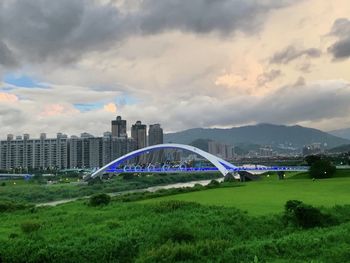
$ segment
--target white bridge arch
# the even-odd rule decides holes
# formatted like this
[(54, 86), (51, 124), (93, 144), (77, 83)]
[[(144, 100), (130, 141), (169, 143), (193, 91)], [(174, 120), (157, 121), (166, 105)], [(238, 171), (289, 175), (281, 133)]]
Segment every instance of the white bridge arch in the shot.
[(167, 143), (169, 144), (160, 144), (151, 146), (136, 150), (125, 155), (120, 157), (104, 166), (98, 170), (91, 174), (91, 179), (103, 173), (110, 167), (122, 163), (127, 160), (138, 156), (144, 153), (162, 149), (178, 149), (187, 150), (193, 153), (195, 153), (201, 156), (209, 161), (221, 172), (224, 177), (232, 170), (237, 169), (237, 167), (226, 161), (220, 158), (202, 150), (193, 146), (181, 144)]

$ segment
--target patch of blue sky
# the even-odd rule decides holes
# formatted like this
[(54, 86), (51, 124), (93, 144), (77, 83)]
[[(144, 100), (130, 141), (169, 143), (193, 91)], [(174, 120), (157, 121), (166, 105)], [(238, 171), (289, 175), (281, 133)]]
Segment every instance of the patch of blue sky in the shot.
[[(39, 82), (33, 78), (25, 75), (11, 74), (6, 74), (3, 78), (3, 82), (4, 82), (11, 85), (24, 88), (36, 88), (38, 87), (43, 88), (47, 88)], [(7, 89), (13, 89), (13, 87), (7, 87)]]
[(74, 104), (74, 107), (79, 110), (79, 111), (84, 112), (100, 109), (104, 107), (104, 103), (85, 103), (87, 104), (81, 103), (78, 103)]
[(116, 104), (119, 105), (132, 105), (137, 104), (141, 101), (140, 100), (132, 96), (128, 95), (121, 95), (123, 96), (118, 96), (115, 101)]

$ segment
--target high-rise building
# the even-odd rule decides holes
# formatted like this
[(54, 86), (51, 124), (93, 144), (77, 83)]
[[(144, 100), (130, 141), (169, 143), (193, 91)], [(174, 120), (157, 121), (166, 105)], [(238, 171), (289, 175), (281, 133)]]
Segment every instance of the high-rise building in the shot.
[(116, 119), (117, 120), (112, 120), (111, 125), (112, 138), (113, 137), (127, 137), (127, 124), (126, 120), (122, 120), (121, 116), (117, 116)]
[(12, 135), (8, 135), (7, 140), (0, 142), (0, 169), (8, 170), (16, 168), (20, 168), (24, 171), (30, 169), (63, 169), (68, 167), (68, 140), (66, 135), (59, 133), (55, 139), (47, 139), (45, 134), (41, 134), (40, 139), (31, 139), (27, 133), (23, 136), (17, 136), (14, 140)]
[(147, 146), (147, 125), (141, 123), (141, 121), (137, 121), (133, 126), (132, 124), (131, 133), (131, 137), (136, 141), (137, 149), (139, 149), (143, 148)]
[[(154, 124), (149, 126), (148, 135), (148, 145), (150, 146), (159, 144), (163, 144), (163, 130), (160, 125), (161, 124)], [(163, 161), (162, 155), (163, 157), (165, 153), (164, 150), (161, 149), (150, 153), (148, 157), (148, 162), (153, 163), (158, 163)]]
[[(101, 167), (122, 156), (130, 152), (147, 146), (147, 126), (138, 121), (132, 126), (131, 132), (132, 138), (127, 138), (126, 125), (126, 120), (122, 120), (118, 115), (116, 119), (112, 121), (112, 132), (105, 132), (102, 137), (95, 137), (88, 133), (82, 133), (80, 137), (72, 136), (69, 138), (64, 134), (58, 132), (56, 138), (47, 138), (46, 133), (41, 133), (39, 138), (35, 139), (30, 138), (29, 133), (22, 136), (7, 135), (7, 139), (0, 141), (0, 169), (9, 170), (16, 168), (20, 168), (24, 171), (34, 169), (55, 169), (78, 168), (96, 168)], [(159, 144), (163, 143), (163, 131), (159, 124), (150, 125), (149, 135), (150, 145)], [(147, 163), (147, 160), (152, 161), (160, 160), (158, 157), (147, 153), (145, 155), (127, 162), (132, 163), (138, 162)]]
[(161, 124), (154, 124), (149, 126), (148, 139), (149, 137), (148, 145), (150, 146), (159, 144), (163, 144), (163, 130), (160, 125)]
[(231, 145), (229, 145), (222, 143), (214, 141), (209, 141), (208, 144), (208, 152), (214, 155), (224, 159), (232, 159), (234, 155), (234, 147)]

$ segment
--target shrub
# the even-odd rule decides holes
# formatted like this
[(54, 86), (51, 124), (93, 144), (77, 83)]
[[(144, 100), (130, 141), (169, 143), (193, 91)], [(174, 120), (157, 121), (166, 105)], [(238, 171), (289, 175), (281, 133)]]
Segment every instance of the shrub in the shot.
[(211, 180), (211, 182), (207, 185), (209, 188), (212, 187), (217, 187), (221, 184), (216, 180)]
[(293, 212), (296, 208), (298, 205), (302, 204), (302, 202), (298, 200), (288, 200), (285, 205), (285, 210), (289, 212)]
[(305, 204), (298, 200), (290, 200), (286, 202), (285, 207), (284, 217), (285, 223), (290, 223), (293, 225), (304, 228), (310, 228), (323, 226), (327, 225), (336, 224), (336, 220), (328, 214), (323, 214), (319, 209), (314, 207), (310, 205)]
[(41, 223), (37, 222), (38, 221), (34, 221), (30, 220), (32, 221), (27, 221), (23, 222), (20, 226), (23, 233), (29, 234), (37, 231), (41, 228)]
[(3, 182), (2, 181), (1, 186), (6, 186), (6, 184), (7, 183)]
[(88, 180), (88, 185), (91, 185), (102, 184), (103, 182), (100, 177), (96, 177)]
[[(9, 239), (13, 239), (18, 237), (19, 235), (16, 233), (10, 233), (9, 235)], [(1, 261), (0, 260), (0, 262), (1, 262)]]
[(99, 194), (96, 194), (90, 197), (90, 202), (88, 203), (92, 206), (97, 206), (108, 205), (110, 203), (111, 199), (112, 198), (108, 195), (103, 193)]
[(160, 202), (154, 206), (154, 211), (156, 212), (163, 213), (172, 212), (176, 210), (188, 207), (193, 208), (198, 207), (201, 205), (199, 204), (194, 202), (190, 202), (174, 200), (169, 200), (171, 201), (164, 201)]
[(164, 229), (160, 231), (160, 235), (159, 236), (160, 242), (164, 242), (169, 241), (181, 243), (182, 242), (190, 242), (194, 241), (195, 238), (190, 228), (179, 221), (178, 223), (165, 227)]
[(118, 220), (110, 220), (106, 222), (107, 227), (110, 229), (114, 229), (118, 228), (122, 225), (120, 221)]
[(33, 207), (33, 205), (28, 204), (24, 203), (20, 203), (9, 201), (0, 201), (0, 212), (9, 212), (19, 210), (25, 209)]
[(123, 179), (126, 180), (131, 180), (135, 178), (138, 178), (133, 175), (135, 174), (129, 173), (124, 173), (122, 176)]
[(295, 209), (294, 212), (297, 224), (303, 228), (310, 228), (320, 226), (322, 226), (323, 218), (323, 216), (320, 210), (310, 205), (303, 204), (299, 204)]

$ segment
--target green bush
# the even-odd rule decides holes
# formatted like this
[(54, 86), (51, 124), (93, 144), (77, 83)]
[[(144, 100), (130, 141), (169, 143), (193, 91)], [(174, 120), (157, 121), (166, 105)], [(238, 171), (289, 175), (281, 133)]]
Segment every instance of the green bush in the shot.
[(314, 207), (310, 205), (305, 204), (298, 200), (288, 200), (285, 205), (285, 210), (283, 220), (284, 218), (285, 223), (291, 224), (300, 227), (305, 228), (322, 227), (320, 226), (332, 225), (337, 223), (335, 219), (331, 216), (327, 214), (323, 214), (319, 209)]
[(191, 242), (195, 239), (194, 235), (189, 227), (180, 222), (167, 226), (163, 229), (160, 231), (159, 238), (160, 242), (163, 243), (169, 241), (180, 243), (183, 242)]
[(118, 228), (122, 226), (121, 222), (118, 220), (113, 219), (115, 220), (110, 220), (106, 222), (107, 227), (110, 229), (114, 229)]
[(206, 186), (210, 188), (211, 187), (218, 187), (220, 184), (221, 183), (216, 180), (211, 180), (209, 184)]
[(20, 226), (23, 233), (28, 234), (38, 231), (41, 227), (43, 225), (37, 221), (33, 221), (32, 220), (28, 221), (22, 222)]
[(98, 184), (102, 184), (103, 182), (100, 177), (94, 177), (96, 178), (92, 178), (88, 180), (88, 185), (91, 186)]
[(190, 202), (174, 200), (169, 200), (171, 201), (164, 201), (160, 202), (154, 206), (154, 211), (159, 213), (163, 213), (172, 212), (179, 209), (186, 208), (186, 207), (193, 208), (200, 207), (200, 204), (194, 202)]
[(26, 209), (28, 208), (32, 208), (33, 206), (34, 205), (24, 203), (20, 203), (9, 201), (0, 201), (0, 212), (9, 212), (13, 211)]
[(90, 197), (90, 198), (89, 204), (92, 206), (97, 206), (108, 205), (110, 203), (111, 199), (112, 198), (108, 195), (103, 193), (101, 194), (96, 194)]

